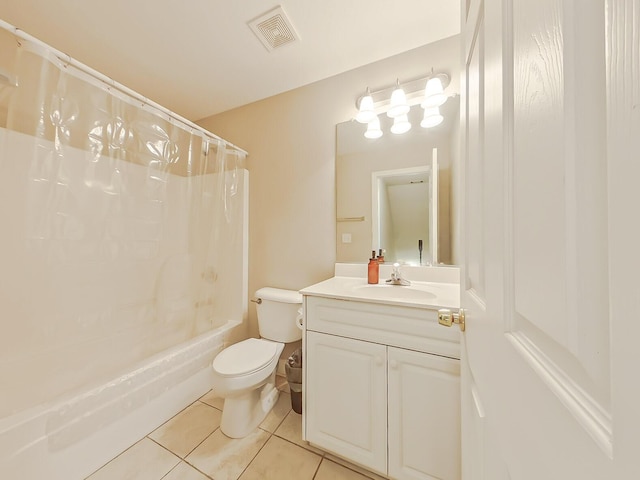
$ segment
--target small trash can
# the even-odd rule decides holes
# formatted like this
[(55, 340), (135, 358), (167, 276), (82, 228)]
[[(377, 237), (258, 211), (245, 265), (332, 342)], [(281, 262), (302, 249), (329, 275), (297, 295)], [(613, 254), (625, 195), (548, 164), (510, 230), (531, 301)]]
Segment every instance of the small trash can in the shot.
[(297, 348), (289, 357), (285, 366), (285, 370), (290, 390), (292, 408), (296, 413), (301, 414), (302, 412), (302, 350)]

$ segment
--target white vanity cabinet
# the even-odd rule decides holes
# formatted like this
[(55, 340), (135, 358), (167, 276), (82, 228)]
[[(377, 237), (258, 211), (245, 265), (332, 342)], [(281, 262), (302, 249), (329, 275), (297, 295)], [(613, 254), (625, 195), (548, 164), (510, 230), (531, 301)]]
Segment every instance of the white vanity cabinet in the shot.
[(306, 336), (307, 365), (306, 400), (306, 418), (307, 440), (325, 449), (345, 457), (374, 471), (387, 474), (387, 383), (386, 346), (378, 344), (309, 331)]
[(304, 378), (304, 437), (310, 443), (392, 479), (429, 479), (460, 480), (460, 456), (459, 331), (438, 326), (437, 310), (318, 297), (305, 295)]
[(457, 480), (461, 479), (460, 462), (460, 399), (459, 360), (418, 352), (396, 348), (388, 347), (388, 476), (395, 479), (436, 479)]

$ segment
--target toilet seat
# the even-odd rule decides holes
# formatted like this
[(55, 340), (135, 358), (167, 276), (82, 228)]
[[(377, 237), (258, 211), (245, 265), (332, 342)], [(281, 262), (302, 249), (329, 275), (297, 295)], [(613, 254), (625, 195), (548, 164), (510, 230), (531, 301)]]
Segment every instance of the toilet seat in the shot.
[(225, 377), (231, 377), (248, 375), (262, 369), (271, 363), (274, 357), (278, 352), (278, 343), (262, 339), (249, 338), (226, 348), (217, 355), (213, 362), (213, 368), (218, 375)]

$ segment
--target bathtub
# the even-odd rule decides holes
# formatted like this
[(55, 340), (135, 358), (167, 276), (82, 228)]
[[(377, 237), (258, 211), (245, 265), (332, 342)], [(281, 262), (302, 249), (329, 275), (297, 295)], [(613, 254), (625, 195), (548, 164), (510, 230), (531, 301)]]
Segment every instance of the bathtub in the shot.
[(66, 480), (83, 479), (207, 392), (211, 384), (211, 363), (215, 355), (225, 346), (231, 330), (242, 322), (228, 320), (227, 323), (188, 342), (156, 355), (134, 369), (102, 385), (47, 405), (41, 405), (0, 420), (0, 478), (10, 480)]

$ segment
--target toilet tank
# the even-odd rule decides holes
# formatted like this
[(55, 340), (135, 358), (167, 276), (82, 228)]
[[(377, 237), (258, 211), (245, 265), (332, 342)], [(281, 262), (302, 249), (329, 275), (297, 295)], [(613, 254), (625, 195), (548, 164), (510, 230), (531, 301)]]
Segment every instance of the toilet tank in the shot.
[(265, 287), (258, 290), (255, 295), (258, 300), (256, 307), (257, 313), (259, 332), (261, 337), (274, 341), (288, 343), (302, 339), (302, 330), (298, 328), (296, 318), (301, 315), (302, 303), (302, 295), (295, 291), (269, 287)]

